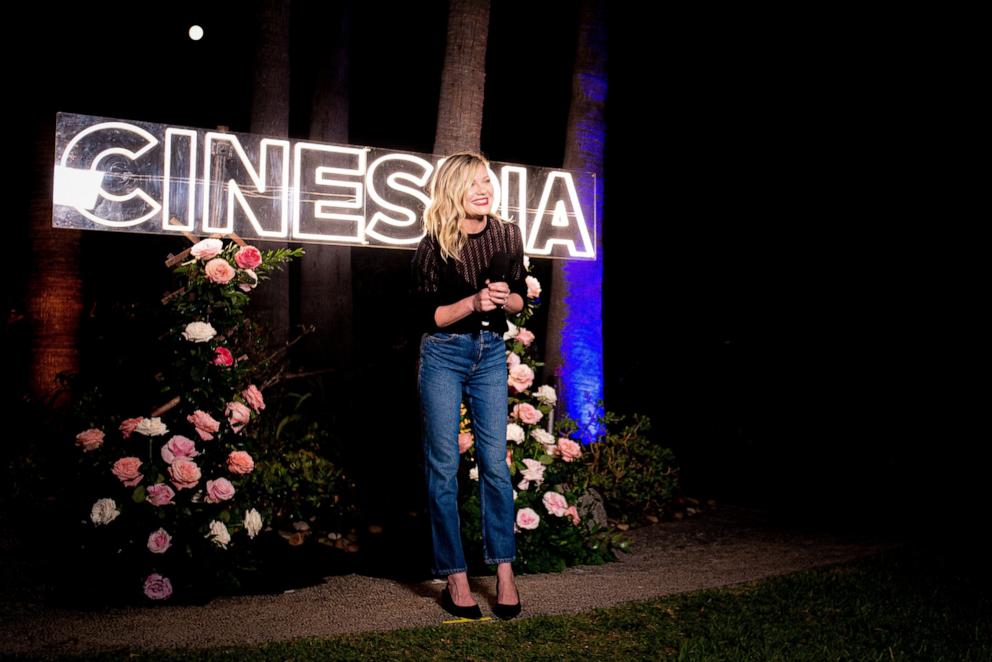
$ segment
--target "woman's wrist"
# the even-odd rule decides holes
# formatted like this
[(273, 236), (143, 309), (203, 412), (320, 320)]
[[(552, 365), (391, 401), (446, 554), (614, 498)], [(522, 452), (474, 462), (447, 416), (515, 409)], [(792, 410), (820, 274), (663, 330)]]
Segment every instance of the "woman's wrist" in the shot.
[(515, 315), (521, 311), (524, 306), (522, 297), (518, 294), (514, 293), (510, 293), (506, 303), (503, 307), (507, 314)]
[(447, 305), (440, 306), (435, 310), (434, 319), (436, 326), (443, 328), (468, 316), (475, 312), (475, 295), (473, 295)]

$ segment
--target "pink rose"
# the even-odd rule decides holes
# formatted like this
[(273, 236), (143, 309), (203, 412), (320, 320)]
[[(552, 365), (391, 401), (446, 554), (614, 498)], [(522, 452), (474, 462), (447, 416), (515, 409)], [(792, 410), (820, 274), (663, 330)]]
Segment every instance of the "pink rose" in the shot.
[(253, 459), (250, 454), (244, 451), (234, 451), (229, 454), (227, 461), (227, 466), (229, 471), (236, 474), (246, 474), (251, 472), (254, 467)]
[(507, 451), (506, 460), (508, 467), (512, 469), (512, 455), (513, 449), (508, 447)]
[(172, 586), (170, 580), (157, 573), (153, 573), (146, 578), (144, 585), (144, 592), (147, 597), (154, 600), (165, 599), (172, 595)]
[(213, 258), (221, 252), (223, 248), (223, 242), (215, 238), (209, 238), (200, 241), (190, 249), (190, 253), (196, 258), (202, 260), (208, 260)]
[(535, 337), (534, 333), (529, 330), (524, 328), (520, 328), (516, 337), (524, 346), (530, 346), (533, 341), (534, 341)]
[(243, 246), (235, 255), (235, 262), (237, 266), (243, 269), (253, 269), (261, 264), (262, 258), (259, 250), (252, 246)]
[(90, 428), (76, 435), (76, 444), (82, 448), (85, 453), (96, 449), (103, 445), (105, 434), (102, 430), (95, 428)]
[(232, 280), (236, 274), (235, 270), (224, 258), (215, 258), (206, 263), (204, 270), (206, 278), (211, 281), (218, 284), (226, 284)]
[(194, 425), (198, 434), (202, 440), (209, 440), (213, 439), (213, 434), (219, 430), (220, 424), (208, 414), (201, 410), (197, 410), (192, 415), (187, 416), (187, 421)]
[(167, 463), (172, 464), (177, 458), (181, 457), (189, 459), (200, 454), (195, 448), (195, 442), (181, 435), (175, 435), (161, 448), (161, 456)]
[(255, 272), (250, 269), (246, 269), (241, 272), (242, 276), (243, 277), (238, 279), (245, 282), (239, 282), (238, 286), (243, 292), (248, 292), (258, 286), (258, 278)]
[(215, 365), (226, 367), (233, 365), (234, 361), (233, 355), (231, 353), (226, 347), (218, 347), (215, 351), (215, 359), (211, 362)]
[(512, 352), (510, 352), (507, 357), (507, 362), (508, 368), (512, 370), (516, 366), (520, 365), (521, 361), (520, 356)]
[(559, 438), (555, 448), (558, 455), (566, 462), (570, 462), (581, 457), (581, 448), (579, 444), (567, 438)]
[(580, 517), (579, 516), (575, 505), (570, 505), (565, 511), (564, 515), (571, 517), (573, 525), (578, 525), (580, 521)]
[(528, 403), (522, 403), (514, 406), (512, 412), (513, 417), (528, 424), (535, 424), (539, 422), (543, 416), (542, 412), (541, 412)]
[(225, 414), (232, 429), (236, 433), (240, 432), (249, 421), (250, 417), (250, 410), (244, 404), (237, 402), (230, 402), (226, 405)]
[(128, 439), (138, 426), (144, 419), (140, 417), (126, 419), (120, 423), (119, 429), (124, 439)]
[(255, 411), (257, 413), (265, 409), (265, 404), (261, 393), (255, 385), (249, 385), (246, 389), (242, 391), (242, 396), (245, 400)]
[(163, 483), (159, 483), (146, 488), (147, 499), (153, 506), (163, 506), (171, 503), (175, 493), (170, 486)]
[(516, 524), (522, 529), (536, 529), (540, 521), (539, 515), (532, 508), (522, 508), (518, 510), (516, 518)]
[(142, 462), (138, 457), (125, 457), (116, 461), (113, 466), (112, 471), (123, 483), (127, 487), (135, 486), (143, 477), (139, 470)]
[(235, 489), (232, 483), (227, 478), (219, 478), (215, 480), (208, 480), (206, 484), (206, 490), (207, 494), (206, 501), (209, 503), (216, 503), (231, 499), (234, 495)]
[(542, 502), (546, 509), (553, 515), (560, 517), (565, 514), (568, 508), (567, 500), (562, 494), (552, 491), (548, 491), (543, 495)]
[(511, 387), (518, 393), (525, 391), (532, 385), (535, 377), (533, 370), (527, 365), (522, 363), (509, 370), (507, 383)]
[(473, 446), (474, 440), (472, 433), (468, 432), (463, 432), (458, 435), (459, 454), (463, 454)]
[(160, 554), (166, 552), (171, 545), (171, 536), (162, 528), (159, 529), (150, 534), (147, 543), (147, 547), (151, 552)]
[(168, 471), (173, 482), (179, 490), (186, 489), (195, 487), (198, 482), (201, 478), (201, 470), (194, 462), (186, 458), (178, 458), (169, 466)]

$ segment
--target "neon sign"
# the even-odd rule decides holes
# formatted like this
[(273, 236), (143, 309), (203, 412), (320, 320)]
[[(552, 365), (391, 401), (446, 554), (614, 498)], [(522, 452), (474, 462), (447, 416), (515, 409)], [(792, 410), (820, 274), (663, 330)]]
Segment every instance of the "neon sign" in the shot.
[[(282, 139), (71, 114), (59, 113), (57, 121), (53, 227), (164, 234), (187, 232), (206, 234), (235, 232), (246, 239), (413, 249), (422, 237), (420, 218), (428, 199), (423, 190), (441, 157), (385, 149)], [(493, 162), (490, 174), (494, 187), (494, 210), (521, 225), (527, 255), (566, 259), (596, 259), (596, 203), (577, 191), (598, 188), (595, 174)]]

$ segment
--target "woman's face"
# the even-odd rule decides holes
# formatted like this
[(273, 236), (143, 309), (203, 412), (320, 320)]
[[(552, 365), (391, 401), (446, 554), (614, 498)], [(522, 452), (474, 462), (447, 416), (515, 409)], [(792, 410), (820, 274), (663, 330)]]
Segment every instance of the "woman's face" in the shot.
[(491, 211), (493, 199), (493, 189), (487, 169), (484, 164), (479, 164), (471, 185), (466, 192), (463, 198), (462, 204), (467, 213), (468, 217), (481, 219)]

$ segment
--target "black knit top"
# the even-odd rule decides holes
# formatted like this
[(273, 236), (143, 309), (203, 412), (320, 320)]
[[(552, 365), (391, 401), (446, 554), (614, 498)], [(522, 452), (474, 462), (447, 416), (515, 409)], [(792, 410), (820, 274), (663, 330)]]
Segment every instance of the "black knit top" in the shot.
[[(480, 232), (467, 235), (467, 241), (459, 254), (460, 260), (442, 258), (439, 245), (433, 237), (425, 235), (418, 246), (412, 264), (417, 301), (418, 325), (421, 332), (468, 333), (485, 328), (502, 334), (507, 331), (506, 312), (500, 308), (484, 313), (473, 312), (468, 316), (444, 327), (438, 327), (433, 319), (437, 307), (454, 303), (483, 289), (487, 278), (493, 279), (490, 268), (494, 255), (502, 253), (507, 255), (506, 281), (512, 294), (517, 292), (526, 303), (527, 284), (523, 258), (523, 245), (521, 231), (517, 225), (487, 217), (486, 225)], [(488, 328), (481, 323), (484, 319), (489, 321)]]

